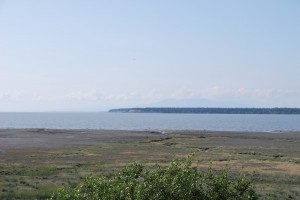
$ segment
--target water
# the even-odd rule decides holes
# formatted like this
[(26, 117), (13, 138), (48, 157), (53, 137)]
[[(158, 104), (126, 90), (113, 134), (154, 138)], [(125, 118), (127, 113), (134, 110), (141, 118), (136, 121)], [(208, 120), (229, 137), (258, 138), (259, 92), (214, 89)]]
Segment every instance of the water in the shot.
[(176, 114), (140, 113), (111, 113), (103, 112), (101, 113), (0, 113), (0, 128), (43, 128), (66, 129), (107, 129), (130, 130), (145, 130), (149, 129), (154, 130), (205, 130), (228, 131), (300, 131), (300, 115), (248, 115), (244, 114), (240, 115), (236, 114)]

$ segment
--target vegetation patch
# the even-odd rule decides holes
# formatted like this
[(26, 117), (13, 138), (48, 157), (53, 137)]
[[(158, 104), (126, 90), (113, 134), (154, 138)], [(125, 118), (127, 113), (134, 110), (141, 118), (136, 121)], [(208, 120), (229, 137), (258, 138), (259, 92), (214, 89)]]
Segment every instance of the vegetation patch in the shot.
[(107, 177), (103, 176), (97, 177), (88, 177), (82, 182), (74, 188), (68, 187), (59, 189), (57, 193), (51, 197), (52, 200), (60, 200), (111, 199), (131, 199), (146, 200), (150, 199), (161, 200), (207, 199), (216, 200), (226, 199), (230, 200), (249, 199), (257, 199), (258, 196), (254, 189), (251, 179), (242, 174), (235, 178), (231, 177), (227, 168), (225, 168), (218, 173), (210, 167), (206, 172), (200, 171), (196, 168), (191, 167), (192, 163), (190, 157), (184, 161), (174, 160), (168, 166), (156, 165), (152, 168), (146, 167), (138, 163), (134, 163)]

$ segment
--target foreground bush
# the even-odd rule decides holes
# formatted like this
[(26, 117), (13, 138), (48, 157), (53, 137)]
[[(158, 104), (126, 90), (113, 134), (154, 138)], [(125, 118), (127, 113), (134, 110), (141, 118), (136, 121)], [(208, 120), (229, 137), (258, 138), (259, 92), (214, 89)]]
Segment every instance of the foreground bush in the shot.
[(134, 163), (109, 177), (97, 177), (99, 178), (88, 177), (75, 188), (69, 188), (61, 189), (50, 199), (65, 200), (86, 200), (107, 199), (130, 200), (128, 199), (145, 200), (151, 199), (156, 200), (185, 200), (200, 199), (221, 200), (229, 199), (234, 200), (253, 199), (257, 199), (257, 195), (252, 186), (252, 182), (243, 175), (241, 175), (233, 179), (229, 177), (228, 169), (224, 169), (218, 173), (214, 172), (211, 167), (207, 172), (199, 172), (196, 168), (192, 168), (190, 158), (183, 162), (176, 160), (171, 162), (170, 166), (164, 167), (157, 165), (153, 168), (149, 169), (144, 167), (140, 164)]

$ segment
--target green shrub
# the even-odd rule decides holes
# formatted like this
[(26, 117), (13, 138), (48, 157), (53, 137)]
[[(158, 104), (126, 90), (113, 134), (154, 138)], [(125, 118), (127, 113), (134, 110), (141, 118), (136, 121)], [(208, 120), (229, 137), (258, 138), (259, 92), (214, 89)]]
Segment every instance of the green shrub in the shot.
[(191, 159), (190, 158), (181, 162), (177, 160), (172, 161), (170, 165), (166, 167), (158, 165), (150, 169), (145, 167), (138, 163), (134, 163), (118, 172), (113, 174), (109, 177), (88, 177), (75, 188), (68, 187), (59, 189), (57, 193), (50, 199), (63, 200), (90, 200), (103, 199), (126, 200), (131, 200), (135, 199), (140, 200), (187, 200), (198, 199), (221, 200), (234, 200), (257, 199), (257, 195), (252, 185), (252, 181), (242, 174), (235, 178), (229, 178), (229, 170), (225, 168), (218, 173), (210, 167), (207, 172), (203, 172), (191, 167)]

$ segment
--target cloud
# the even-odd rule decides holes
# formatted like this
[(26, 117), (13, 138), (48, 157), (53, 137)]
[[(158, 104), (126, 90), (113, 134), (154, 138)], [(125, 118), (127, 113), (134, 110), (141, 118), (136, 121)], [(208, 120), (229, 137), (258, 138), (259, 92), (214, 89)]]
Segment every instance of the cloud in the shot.
[[(192, 100), (198, 102), (204, 99), (218, 103), (223, 102), (228, 102), (232, 106), (241, 105), (245, 106), (266, 107), (300, 107), (300, 92), (291, 90), (289, 91), (270, 88), (256, 88), (252, 89), (246, 88), (226, 88), (217, 86), (203, 88), (179, 87), (173, 90), (154, 89), (142, 91), (124, 91), (121, 93), (105, 93), (95, 89), (77, 90), (67, 91), (64, 93), (51, 93), (50, 91), (30, 92), (22, 91), (0, 92), (0, 101), (2, 111), (17, 110), (35, 111), (44, 110), (53, 110), (57, 111), (62, 110), (105, 110), (116, 107), (128, 107), (144, 105), (150, 105), (153, 103), (169, 99), (178, 100)], [(185, 101), (188, 103), (192, 101)]]
[(214, 87), (202, 88), (186, 88), (182, 87), (175, 90), (171, 96), (175, 98), (205, 98), (209, 99), (226, 98), (243, 98), (241, 97), (248, 98), (267, 98), (272, 96), (278, 91), (274, 89), (258, 89), (236, 88), (224, 88), (217, 86), (212, 86)]
[(0, 100), (3, 100), (10, 99), (10, 95), (6, 93), (0, 93)]
[[(291, 91), (277, 89), (273, 88), (246, 88), (242, 87), (238, 88), (228, 88), (216, 86), (202, 88), (200, 87), (179, 87), (174, 90), (156, 92), (155, 94), (160, 96), (159, 100), (168, 99), (207, 99), (217, 101), (227, 101), (236, 102), (240, 104), (252, 106), (264, 106), (268, 107), (273, 106), (282, 106), (295, 107), (300, 106), (300, 91), (290, 90)], [(155, 99), (155, 97), (148, 97), (151, 99)]]
[(100, 100), (104, 98), (102, 94), (101, 94), (95, 89), (91, 89), (93, 90), (85, 90), (87, 91), (82, 90), (71, 92), (68, 93), (64, 95), (56, 97), (58, 98), (56, 99), (67, 100), (84, 100), (93, 101)]
[(0, 92), (0, 100), (3, 101), (15, 101), (21, 98), (22, 98), (22, 95), (24, 98), (24, 93), (19, 91), (14, 91), (9, 93), (7, 92)]
[(14, 91), (10, 93), (4, 92), (0, 93), (0, 100), (7, 100), (20, 101), (25, 100), (48, 101), (67, 101), (71, 100), (82, 101), (99, 101), (103, 100), (116, 101), (124, 101), (136, 99), (141, 100), (147, 100), (168, 99), (172, 98), (177, 99), (202, 98), (211, 99), (241, 98), (256, 99), (283, 98), (284, 97), (291, 96), (300, 97), (300, 92), (296, 91), (288, 91), (280, 90), (269, 88), (264, 89), (260, 88), (255, 89), (239, 88), (224, 88), (217, 86), (205, 88), (196, 88), (180, 87), (174, 90), (162, 91), (164, 90), (152, 89), (153, 90), (139, 92), (125, 91), (121, 93), (101, 93), (96, 89), (82, 90), (68, 91), (64, 93), (59, 93), (53, 94), (46, 91), (40, 92), (26, 92)]

